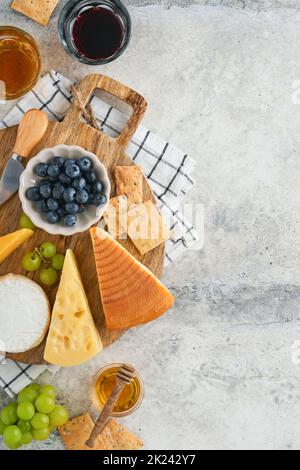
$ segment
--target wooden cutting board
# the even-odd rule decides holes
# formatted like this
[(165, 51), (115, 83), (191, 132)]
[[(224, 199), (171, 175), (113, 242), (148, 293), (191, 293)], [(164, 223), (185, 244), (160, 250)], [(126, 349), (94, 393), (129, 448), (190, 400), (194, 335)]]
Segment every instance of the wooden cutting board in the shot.
[[(62, 123), (50, 122), (48, 130), (43, 140), (34, 151), (34, 155), (43, 148), (48, 148), (58, 144), (78, 145), (96, 154), (107, 169), (112, 186), (111, 197), (115, 195), (114, 169), (116, 165), (133, 165), (132, 160), (126, 155), (125, 150), (142, 119), (146, 110), (147, 104), (144, 98), (133, 90), (106, 76), (95, 74), (84, 78), (78, 88), (78, 92), (81, 100), (85, 106), (95, 89), (101, 89), (121, 99), (132, 107), (133, 112), (121, 134), (118, 138), (112, 138), (86, 124), (81, 117), (81, 112), (73, 103)], [(51, 241), (55, 243), (59, 252), (64, 253), (69, 247), (73, 250), (76, 256), (91, 310), (105, 348), (123, 335), (124, 331), (108, 331), (105, 326), (105, 322), (98, 285), (93, 252), (89, 232), (79, 234), (69, 237), (51, 235), (38, 229), (33, 237), (25, 243), (0, 265), (0, 276), (9, 273), (26, 274), (21, 265), (21, 259), (24, 253), (46, 241)], [(5, 235), (18, 229), (18, 221), (22, 211), (21, 205), (17, 194), (0, 207), (0, 236)], [(130, 240), (121, 240), (126, 249), (150, 269), (158, 277), (162, 275), (165, 250), (164, 243), (144, 256), (140, 255)], [(16, 136), (17, 127), (0, 131), (0, 174), (11, 155)], [(28, 364), (44, 364), (43, 355), (45, 344), (45, 340), (40, 346), (24, 353), (16, 354), (10, 354), (6, 357)], [(143, 192), (143, 200), (155, 199), (146, 179), (144, 179)], [(54, 302), (58, 285), (50, 288), (43, 286), (49, 297), (52, 307)], [(39, 283), (38, 273), (28, 273), (28, 277)]]

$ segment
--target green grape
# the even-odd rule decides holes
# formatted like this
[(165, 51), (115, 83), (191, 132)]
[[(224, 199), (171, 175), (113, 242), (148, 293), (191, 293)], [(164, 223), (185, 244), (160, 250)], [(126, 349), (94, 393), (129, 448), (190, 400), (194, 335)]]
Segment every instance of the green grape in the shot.
[(33, 383), (29, 386), (33, 388), (39, 393), (39, 391), (41, 387), (39, 384)]
[(42, 257), (48, 259), (48, 258), (52, 258), (56, 253), (56, 247), (53, 243), (49, 242), (45, 242), (40, 246), (39, 251), (41, 253)]
[(32, 432), (28, 431), (23, 433), (22, 433), (20, 441), (20, 445), (26, 445), (30, 444), (33, 439), (33, 437)]
[(9, 406), (15, 408), (16, 410), (18, 406), (18, 402), (16, 401), (12, 401), (14, 402), (9, 403)]
[(16, 444), (10, 444), (6, 442), (5, 441), (5, 445), (11, 450), (16, 450), (20, 448), (21, 446), (20, 442)]
[(33, 272), (39, 269), (42, 263), (42, 261), (38, 253), (37, 253), (33, 251), (29, 251), (29, 252), (24, 254), (22, 260), (22, 266), (26, 271)]
[(52, 426), (50, 423), (49, 428), (51, 435), (53, 433), (57, 430), (57, 426), (53, 425)]
[(50, 425), (53, 426), (61, 426), (67, 421), (69, 417), (67, 409), (64, 406), (60, 405), (56, 405), (54, 409), (49, 415), (50, 421)]
[(21, 437), (22, 434), (20, 429), (15, 425), (11, 425), (7, 427), (4, 432), (4, 440), (7, 445), (14, 445), (19, 444)]
[(35, 230), (36, 228), (36, 227), (28, 216), (24, 213), (23, 213), (20, 218), (19, 220), (19, 224), (21, 228)]
[(18, 403), (27, 402), (34, 402), (38, 396), (38, 393), (33, 385), (30, 385), (19, 392), (18, 397)]
[(45, 414), (44, 414), (37, 412), (34, 416), (31, 421), (32, 428), (35, 430), (39, 430), (48, 427), (49, 423), (49, 417)]
[(25, 433), (31, 431), (32, 427), (29, 421), (18, 420), (17, 425), (20, 429), (22, 433)]
[(42, 268), (40, 271), (40, 279), (42, 283), (48, 286), (49, 286), (55, 283), (57, 279), (57, 273), (55, 269), (51, 267), (47, 267), (49, 268)]
[(40, 389), (39, 393), (41, 394), (45, 394), (51, 397), (51, 398), (55, 399), (57, 394), (57, 390), (54, 386), (50, 385), (44, 385), (40, 387)]
[(50, 429), (47, 427), (43, 427), (45, 428), (37, 429), (33, 429), (32, 434), (33, 438), (36, 440), (40, 441), (48, 439), (48, 438), (50, 434)]
[(4, 408), (2, 410), (0, 416), (2, 422), (7, 426), (15, 424), (17, 420), (17, 415), (16, 410), (13, 404), (9, 404)]
[(35, 413), (35, 409), (34, 405), (30, 402), (28, 401), (24, 401), (18, 405), (17, 412), (17, 414), (18, 418), (24, 421), (28, 421), (32, 419)]
[(0, 435), (3, 435), (4, 431), (7, 426), (4, 422), (3, 424), (3, 422), (0, 418)]
[(49, 414), (50, 413), (54, 410), (55, 406), (55, 400), (50, 396), (45, 394), (41, 394), (36, 400), (35, 402), (35, 406), (37, 410), (38, 411), (45, 414)]
[(64, 262), (65, 256), (62, 254), (57, 254), (52, 257), (52, 263), (51, 263), (53, 268), (58, 271), (62, 270)]

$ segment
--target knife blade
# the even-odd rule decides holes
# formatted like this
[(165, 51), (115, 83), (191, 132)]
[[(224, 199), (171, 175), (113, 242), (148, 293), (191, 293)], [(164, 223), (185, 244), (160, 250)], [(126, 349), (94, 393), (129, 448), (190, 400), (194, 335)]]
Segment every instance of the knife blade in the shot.
[(28, 158), (34, 147), (40, 142), (46, 131), (48, 126), (48, 118), (46, 114), (41, 111), (33, 108), (25, 113), (18, 127), (17, 136), (12, 155), (5, 167), (0, 180), (0, 206), (6, 202), (10, 197), (18, 191), (20, 178), (21, 174), (24, 170), (23, 159)]

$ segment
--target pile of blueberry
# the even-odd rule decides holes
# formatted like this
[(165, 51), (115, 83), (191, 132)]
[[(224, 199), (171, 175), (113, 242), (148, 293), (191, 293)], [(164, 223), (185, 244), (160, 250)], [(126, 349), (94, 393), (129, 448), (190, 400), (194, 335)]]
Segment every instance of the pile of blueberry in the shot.
[(72, 159), (56, 156), (48, 163), (39, 163), (34, 168), (34, 172), (37, 176), (42, 178), (37, 185), (27, 189), (25, 194), (28, 200), (36, 202), (37, 210), (45, 215), (47, 221), (52, 224), (58, 223), (61, 219), (66, 226), (72, 226), (76, 224), (78, 214), (83, 213), (88, 205), (93, 205), (97, 207), (106, 203), (107, 199), (103, 192), (104, 188), (102, 183), (98, 180), (93, 168), (93, 164), (90, 158)]

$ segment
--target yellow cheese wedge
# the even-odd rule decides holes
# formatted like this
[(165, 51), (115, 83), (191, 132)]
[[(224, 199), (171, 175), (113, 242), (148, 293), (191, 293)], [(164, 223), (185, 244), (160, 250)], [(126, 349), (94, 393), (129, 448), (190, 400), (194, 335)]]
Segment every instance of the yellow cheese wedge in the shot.
[(31, 237), (35, 233), (29, 229), (22, 229), (17, 231), (1, 237), (0, 240), (0, 264), (14, 251), (23, 243)]
[(123, 329), (128, 328), (151, 321), (163, 314), (173, 305), (174, 298), (165, 286), (156, 278), (152, 272), (137, 260), (121, 245), (106, 232), (99, 228), (92, 228), (90, 231), (93, 243), (96, 267), (104, 312), (108, 329)]
[(95, 326), (89, 306), (88, 301), (77, 265), (74, 254), (71, 249), (67, 250), (60, 282), (55, 302), (53, 309), (51, 322), (44, 355), (44, 359), (52, 364), (62, 366), (72, 366), (80, 364), (87, 361), (101, 351), (103, 347), (99, 334)]

